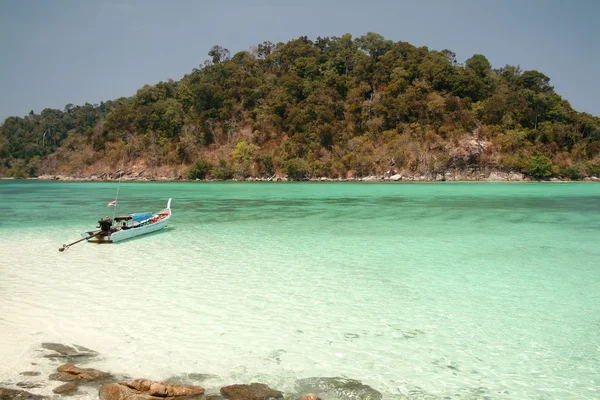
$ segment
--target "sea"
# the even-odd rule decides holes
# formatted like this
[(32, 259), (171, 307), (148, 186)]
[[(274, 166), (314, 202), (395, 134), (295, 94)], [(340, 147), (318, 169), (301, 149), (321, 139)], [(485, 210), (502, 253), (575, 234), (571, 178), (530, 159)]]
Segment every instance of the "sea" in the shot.
[[(310, 390), (324, 399), (600, 399), (600, 183), (546, 183), (229, 182), (67, 182), (24, 180), (0, 180), (0, 387), (18, 388), (21, 381), (33, 381), (32, 393), (48, 395), (60, 384), (47, 378), (64, 360), (44, 357), (43, 342), (81, 345), (100, 353), (83, 364), (125, 378), (174, 379), (198, 384), (213, 392), (226, 385), (260, 382), (283, 392), (290, 400)], [(172, 215), (167, 230), (114, 244), (76, 243), (62, 253), (58, 249), (81, 238), (81, 232), (94, 229), (102, 217), (161, 210), (172, 197)], [(78, 398), (97, 399), (97, 387), (79, 390)], [(37, 377), (22, 377), (24, 371), (41, 372)], [(106, 205), (118, 195), (116, 210)]]

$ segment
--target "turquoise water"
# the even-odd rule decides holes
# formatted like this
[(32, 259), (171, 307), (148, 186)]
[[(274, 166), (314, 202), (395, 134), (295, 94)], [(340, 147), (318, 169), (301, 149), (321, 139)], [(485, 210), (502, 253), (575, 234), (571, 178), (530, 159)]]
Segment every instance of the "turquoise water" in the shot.
[[(235, 383), (263, 382), (292, 395), (299, 379), (311, 377), (343, 377), (359, 380), (382, 393), (385, 399), (479, 399), (600, 399), (600, 184), (587, 183), (121, 183), (117, 214), (161, 210), (171, 196), (173, 215), (167, 231), (111, 245), (78, 244), (62, 254), (56, 249), (79, 238), (79, 233), (95, 227), (97, 219), (112, 213), (106, 204), (115, 197), (117, 183), (0, 181), (0, 382), (16, 382), (18, 372), (31, 368), (32, 361), (49, 370), (57, 366), (39, 358), (40, 342), (78, 343), (103, 354), (91, 367), (158, 380), (185, 373), (213, 374), (206, 387)], [(329, 393), (323, 399), (351, 398)], [(52, 388), (37, 389), (44, 394)]]

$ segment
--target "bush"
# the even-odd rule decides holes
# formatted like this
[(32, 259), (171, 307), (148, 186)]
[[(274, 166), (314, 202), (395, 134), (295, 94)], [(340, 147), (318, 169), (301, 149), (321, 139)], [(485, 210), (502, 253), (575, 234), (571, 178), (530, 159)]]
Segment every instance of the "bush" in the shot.
[(587, 167), (587, 172), (588, 176), (591, 176), (600, 177), (600, 164), (596, 164), (590, 163)]
[(294, 158), (286, 161), (285, 166), (289, 180), (304, 180), (308, 175), (310, 171), (310, 167), (307, 161), (301, 158)]
[(266, 175), (270, 176), (274, 175), (275, 171), (272, 155), (265, 155), (261, 157), (260, 156), (260, 161), (263, 167), (260, 169), (266, 173)]
[(546, 179), (552, 175), (552, 164), (550, 160), (544, 155), (540, 154), (535, 156), (530, 157), (529, 164), (528, 163), (527, 173), (531, 176), (537, 179)]
[(188, 173), (188, 178), (193, 180), (198, 179), (205, 179), (206, 173), (207, 173), (208, 165), (201, 159), (200, 159), (196, 161), (196, 162), (190, 169)]
[(243, 162), (235, 164), (234, 173), (235, 176), (239, 178), (247, 178), (252, 175), (251, 174), (251, 169), (252, 169), (249, 161), (243, 161)]
[(515, 154), (505, 154), (501, 156), (500, 161), (500, 166), (504, 169), (511, 171), (527, 172), (528, 168), (528, 161), (520, 152)]
[(572, 180), (580, 180), (584, 178), (584, 173), (578, 167), (574, 166), (568, 166), (560, 169), (560, 175), (561, 175)]
[(226, 161), (222, 159), (219, 160), (219, 165), (213, 168), (211, 172), (212, 177), (219, 180), (228, 180), (233, 178), (233, 173), (232, 169), (228, 166)]

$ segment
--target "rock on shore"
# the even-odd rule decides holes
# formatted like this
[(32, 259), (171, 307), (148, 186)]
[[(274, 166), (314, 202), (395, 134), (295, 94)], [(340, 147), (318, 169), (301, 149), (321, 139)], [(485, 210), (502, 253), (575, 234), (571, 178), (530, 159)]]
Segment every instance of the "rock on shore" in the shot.
[(283, 393), (279, 391), (272, 389), (266, 385), (261, 383), (252, 383), (250, 384), (238, 384), (222, 387), (220, 391), (225, 398), (231, 400), (263, 400), (283, 398)]
[[(371, 175), (362, 177), (352, 176), (335, 178), (331, 177), (313, 177), (305, 180), (322, 182), (333, 181), (363, 181), (367, 182), (388, 181), (396, 182), (405, 181), (409, 182), (460, 181), (526, 181), (531, 180), (523, 174), (518, 172), (508, 172), (492, 170), (464, 169), (454, 169), (428, 174), (421, 174), (409, 171), (391, 172), (381, 175)], [(79, 181), (116, 181), (120, 179), (124, 181), (187, 181), (182, 175), (151, 175), (144, 172), (126, 172), (122, 175), (118, 172), (75, 176), (61, 174), (55, 175), (44, 175), (38, 176), (38, 180)], [(290, 179), (285, 175), (276, 175), (269, 177), (253, 177), (236, 179), (232, 181), (279, 182), (286, 182)], [(207, 179), (203, 181), (212, 181), (215, 179)]]
[(174, 399), (178, 397), (185, 397), (186, 399), (201, 398), (205, 390), (201, 387), (158, 382), (146, 379), (134, 379), (134, 380), (104, 385), (99, 389), (99, 400), (145, 400)]
[(58, 372), (56, 373), (50, 374), (49, 379), (67, 382), (75, 381), (80, 382), (88, 382), (111, 378), (111, 374), (91, 368), (85, 368), (85, 369), (76, 367), (73, 363), (69, 363), (60, 366), (57, 368)]
[(23, 390), (13, 389), (4, 388), (0, 387), (0, 400), (38, 400), (45, 399), (48, 397), (39, 395), (33, 394)]

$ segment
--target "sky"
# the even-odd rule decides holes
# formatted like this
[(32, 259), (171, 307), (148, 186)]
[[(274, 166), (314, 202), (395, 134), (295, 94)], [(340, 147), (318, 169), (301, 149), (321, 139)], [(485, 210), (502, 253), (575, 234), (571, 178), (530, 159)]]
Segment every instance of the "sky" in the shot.
[(45, 108), (63, 109), (68, 104), (96, 103), (134, 94), (141, 86), (171, 79), (178, 80), (208, 59), (207, 53), (214, 44), (230, 49), (232, 55), (264, 41), (283, 42), (305, 35), (312, 39), (349, 33), (356, 37), (373, 31), (392, 41), (404, 41), (434, 50), (450, 49), (456, 53), (458, 61), (463, 62), (474, 54), (484, 54), (495, 69), (508, 65), (518, 65), (524, 70), (535, 69), (549, 76), (556, 92), (569, 101), (576, 110), (600, 116), (600, 25), (597, 21), (600, 10), (600, 0), (368, 0), (305, 0), (301, 1), (249, 0), (96, 0), (0, 0), (0, 122), (9, 116), (24, 116), (31, 110), (38, 113)]

